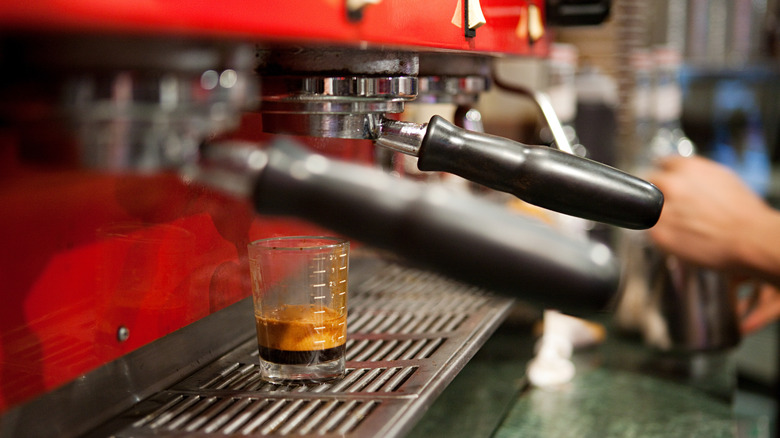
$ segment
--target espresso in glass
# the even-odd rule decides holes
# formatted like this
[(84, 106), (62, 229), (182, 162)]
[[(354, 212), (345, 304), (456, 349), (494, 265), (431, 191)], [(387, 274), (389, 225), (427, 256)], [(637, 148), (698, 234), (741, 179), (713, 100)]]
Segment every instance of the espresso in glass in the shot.
[(342, 377), (345, 372), (345, 357), (347, 334), (347, 298), (349, 242), (338, 238), (322, 237), (288, 237), (256, 241), (249, 245), (249, 259), (252, 276), (253, 296), (261, 377), (273, 383), (298, 383), (327, 381)]
[(287, 305), (268, 315), (255, 315), (257, 329), (259, 354), (261, 358), (269, 362), (286, 365), (314, 365), (331, 362), (344, 356), (346, 341), (346, 314), (341, 314), (329, 308), (303, 305)]

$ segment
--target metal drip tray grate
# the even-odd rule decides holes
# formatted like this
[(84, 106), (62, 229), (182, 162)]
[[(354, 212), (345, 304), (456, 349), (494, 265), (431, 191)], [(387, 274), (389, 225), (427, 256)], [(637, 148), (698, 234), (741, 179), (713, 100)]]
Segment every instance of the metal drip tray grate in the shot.
[(364, 437), (388, 437), (401, 435), (410, 429), (436, 397), (456, 375), (503, 319), (511, 307), (511, 300), (494, 296), (481, 289), (465, 285), (427, 272), (372, 258), (371, 263), (353, 263), (351, 270), (350, 310), (348, 322), (347, 373), (344, 379), (332, 383), (304, 386), (283, 386), (266, 383), (260, 379), (254, 333), (240, 346), (171, 387), (136, 405), (124, 418), (130, 417), (131, 424), (113, 435), (120, 437), (157, 436), (273, 436), (302, 435)]

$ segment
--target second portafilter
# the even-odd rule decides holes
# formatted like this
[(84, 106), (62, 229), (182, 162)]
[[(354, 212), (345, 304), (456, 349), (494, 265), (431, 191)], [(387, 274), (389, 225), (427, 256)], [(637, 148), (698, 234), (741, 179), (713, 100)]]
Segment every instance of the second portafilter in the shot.
[(409, 52), (374, 50), (313, 48), (261, 51), (259, 72), (262, 79), (261, 109), (263, 116), (263, 128), (266, 132), (325, 137), (371, 139), (379, 146), (416, 157), (419, 170), (449, 172), (496, 190), (511, 193), (529, 203), (566, 214), (628, 228), (640, 229), (652, 227), (659, 217), (663, 201), (662, 193), (650, 183), (611, 167), (545, 146), (527, 145), (504, 138), (466, 130), (455, 126), (438, 116), (423, 124), (405, 122), (388, 118), (385, 114), (402, 112), (404, 104), (417, 96), (418, 56)]

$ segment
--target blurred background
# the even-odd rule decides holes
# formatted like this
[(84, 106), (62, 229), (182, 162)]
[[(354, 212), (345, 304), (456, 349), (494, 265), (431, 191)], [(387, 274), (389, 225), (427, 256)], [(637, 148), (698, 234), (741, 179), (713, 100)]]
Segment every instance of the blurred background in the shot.
[[(641, 178), (661, 156), (699, 154), (731, 167), (760, 197), (780, 209), (780, 0), (481, 0), (334, 0), (189, 2), (185, 0), (149, 1), (38, 0), (0, 5), (0, 272), (4, 302), (0, 309), (0, 436), (127, 436), (325, 433), (329, 436), (542, 436), (777, 436), (779, 324), (743, 336), (738, 330), (735, 306), (720, 274), (666, 265), (644, 230), (658, 218), (661, 194)], [(348, 377), (334, 386), (276, 387), (259, 379), (246, 245), (253, 240), (280, 235), (340, 235), (352, 240)], [(535, 388), (528, 371), (544, 337), (553, 310), (570, 311), (581, 339), (564, 340), (563, 374), (551, 375), (551, 388)], [(678, 290), (671, 278), (690, 278), (696, 289)]]
[[(549, 60), (509, 59), (497, 61), (499, 76), (535, 88), (547, 90), (574, 144), (584, 145), (583, 151), (588, 157), (631, 171), (641, 172), (647, 169), (653, 158), (671, 153), (668, 146), (659, 145), (657, 135), (666, 123), (679, 131), (675, 153), (689, 154), (691, 150), (724, 164), (736, 171), (750, 187), (776, 207), (780, 207), (780, 22), (780, 2), (773, 0), (613, 0), (610, 17), (600, 26), (555, 29), (554, 44)], [(487, 131), (532, 142), (551, 140), (534, 106), (527, 101), (496, 87), (484, 94), (479, 104)], [(778, 379), (778, 323), (743, 338), (737, 352), (738, 372), (741, 384), (770, 397)], [(590, 235), (616, 248), (624, 235), (596, 224), (589, 231)], [(777, 406), (769, 403), (758, 409), (772, 411)], [(684, 137), (691, 141), (680, 148), (679, 140)]]

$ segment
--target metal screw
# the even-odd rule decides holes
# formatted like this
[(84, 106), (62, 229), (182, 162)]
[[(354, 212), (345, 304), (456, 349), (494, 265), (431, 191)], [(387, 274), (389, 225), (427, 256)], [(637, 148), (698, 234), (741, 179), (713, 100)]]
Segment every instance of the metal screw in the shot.
[(128, 339), (130, 334), (128, 328), (124, 326), (120, 326), (117, 331), (117, 339), (119, 342), (123, 342), (127, 340)]

